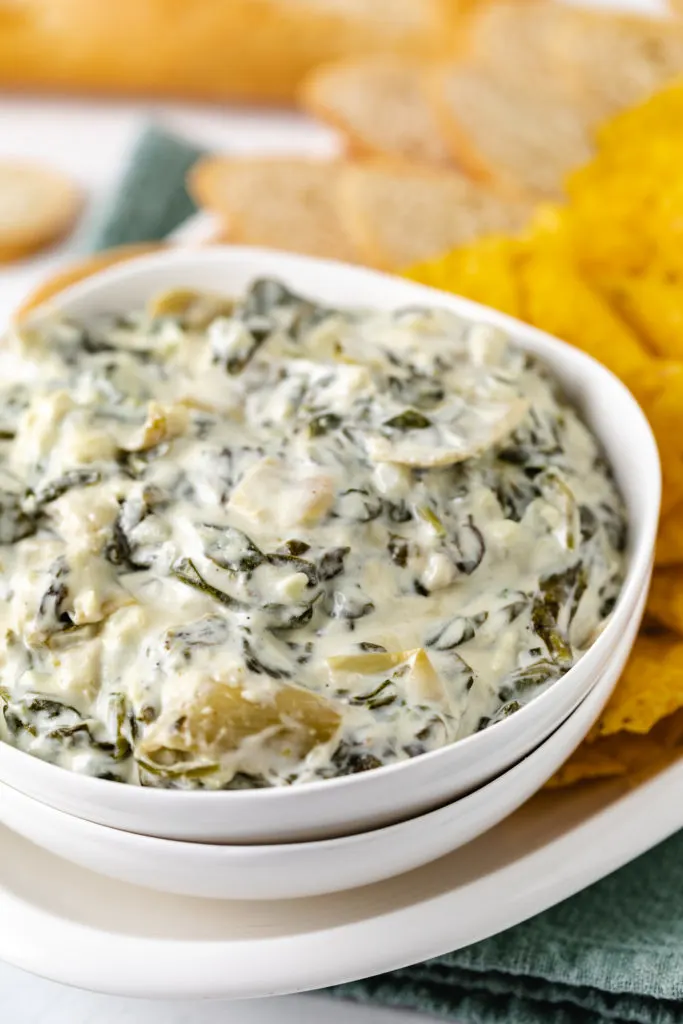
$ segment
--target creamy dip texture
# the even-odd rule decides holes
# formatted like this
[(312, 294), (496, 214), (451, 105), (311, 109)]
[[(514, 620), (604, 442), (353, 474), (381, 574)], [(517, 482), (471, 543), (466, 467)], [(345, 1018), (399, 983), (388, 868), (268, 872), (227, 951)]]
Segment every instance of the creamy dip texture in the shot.
[(178, 290), (160, 297), (146, 310), (85, 324), (44, 319), (8, 338), (3, 348), (0, 405), (0, 737), (23, 750), (78, 772), (151, 787), (234, 788), (298, 783), (376, 768), (439, 748), (508, 717), (564, 674), (596, 638), (620, 593), (626, 532), (624, 510), (599, 446), (543, 365), (510, 344), (502, 332), (439, 309), (405, 309), (389, 313), (329, 309), (293, 294), (277, 281), (260, 280), (236, 301)]

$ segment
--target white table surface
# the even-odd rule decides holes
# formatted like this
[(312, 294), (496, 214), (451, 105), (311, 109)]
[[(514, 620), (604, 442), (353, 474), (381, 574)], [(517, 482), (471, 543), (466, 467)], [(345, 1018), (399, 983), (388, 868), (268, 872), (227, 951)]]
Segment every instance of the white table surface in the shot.
[[(275, 114), (197, 105), (109, 103), (3, 97), (0, 101), (0, 159), (12, 156), (45, 161), (71, 174), (82, 184), (87, 196), (87, 212), (75, 234), (64, 244), (36, 258), (0, 268), (0, 324), (29, 287), (52, 269), (82, 252), (91, 222), (118, 178), (128, 153), (144, 121), (151, 118), (203, 145), (235, 152), (307, 151), (322, 154), (335, 152), (333, 134), (295, 114)], [(327, 1024), (359, 1024), (420, 1024), (428, 1018), (412, 1014), (339, 1004), (309, 996), (240, 1003), (183, 1003), (149, 1002), (100, 996), (69, 989), (30, 976), (0, 963), (1, 1020), (14, 1024), (153, 1024), (317, 1024), (323, 1018)], [(597, 0), (604, 6), (664, 10), (666, 0)]]
[(0, 991), (2, 995), (2, 1020), (10, 1024), (318, 1024), (322, 1021), (326, 1024), (433, 1024), (433, 1018), (400, 1011), (370, 1008), (337, 1002), (317, 996), (297, 996), (237, 1003), (148, 1001), (102, 996), (63, 987), (22, 973), (0, 963)]

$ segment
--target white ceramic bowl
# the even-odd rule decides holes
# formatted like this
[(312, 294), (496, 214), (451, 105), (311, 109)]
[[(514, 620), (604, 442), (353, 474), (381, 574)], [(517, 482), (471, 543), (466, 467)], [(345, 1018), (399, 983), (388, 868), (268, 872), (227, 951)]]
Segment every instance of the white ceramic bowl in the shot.
[(0, 823), (55, 854), (91, 870), (125, 882), (168, 893), (217, 899), (264, 900), (310, 897), (372, 884), (425, 865), (474, 839), (510, 815), (545, 783), (584, 737), (603, 708), (626, 661), (639, 624), (647, 592), (645, 587), (615, 652), (593, 689), (561, 726), (535, 750), (514, 767), (478, 790), (437, 810), (385, 828), (335, 839), (282, 845), (234, 846), (192, 843), (142, 836), (97, 824), (63, 813), (0, 784)]
[(237, 296), (256, 277), (273, 276), (317, 300), (332, 304), (390, 309), (408, 305), (435, 305), (504, 328), (521, 347), (538, 355), (551, 367), (601, 440), (627, 505), (630, 528), (625, 584), (610, 622), (592, 648), (564, 677), (509, 719), (443, 749), (366, 773), (293, 787), (233, 792), (182, 792), (120, 785), (72, 773), (39, 760), (0, 742), (0, 782), (69, 814), (115, 828), (168, 839), (239, 844), (299, 842), (352, 834), (394, 823), (427, 812), (477, 788), (509, 768), (545, 740), (579, 704), (605, 669), (628, 625), (648, 574), (654, 547), (660, 500), (660, 470), (656, 445), (644, 415), (630, 393), (609, 371), (581, 352), (511, 318), (471, 302), (395, 277), (338, 263), (256, 249), (229, 247), (146, 256), (103, 272), (61, 293), (52, 304), (67, 314), (85, 319), (101, 311), (116, 312), (143, 305), (153, 292), (176, 286), (197, 287)]

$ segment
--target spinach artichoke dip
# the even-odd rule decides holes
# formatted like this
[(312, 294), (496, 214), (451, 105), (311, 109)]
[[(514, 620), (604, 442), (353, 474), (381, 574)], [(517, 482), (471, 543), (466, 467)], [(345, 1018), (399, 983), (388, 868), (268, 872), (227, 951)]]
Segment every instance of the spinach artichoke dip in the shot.
[(5, 743), (74, 771), (111, 780), (156, 787), (224, 789), (294, 784), (372, 769), (442, 747), (510, 716), (564, 674), (594, 641), (621, 589), (626, 526), (623, 506), (599, 446), (543, 365), (515, 347), (497, 330), (438, 309), (409, 308), (388, 313), (329, 309), (294, 294), (276, 280), (258, 280), (237, 301), (186, 291), (168, 292), (142, 310), (85, 324), (44, 317), (5, 340), (0, 414), (0, 734)]

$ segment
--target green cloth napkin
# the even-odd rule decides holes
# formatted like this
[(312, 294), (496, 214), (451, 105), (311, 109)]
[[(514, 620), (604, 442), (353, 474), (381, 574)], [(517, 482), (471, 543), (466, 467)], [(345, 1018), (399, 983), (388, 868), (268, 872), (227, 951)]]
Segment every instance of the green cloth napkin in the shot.
[(204, 151), (187, 142), (152, 125), (142, 132), (131, 154), (128, 165), (114, 193), (102, 211), (97, 211), (96, 222), (90, 247), (95, 250), (126, 244), (162, 240), (197, 210), (185, 187), (186, 174)]
[(400, 971), (333, 989), (333, 995), (348, 999), (414, 1009), (472, 1024), (597, 1024), (602, 1021), (671, 1024), (683, 1023), (683, 832), (570, 899), (516, 927), (477, 944)]
[[(597, 1024), (601, 1021), (641, 1024), (683, 1024), (683, 836), (682, 832), (624, 868), (554, 908), (491, 939), (413, 967), (329, 990), (337, 998), (415, 1009), (468, 1024)], [(185, 173), (200, 154), (198, 149), (153, 127), (142, 136), (94, 241), (94, 249), (128, 242), (161, 240), (195, 210), (184, 188)]]

